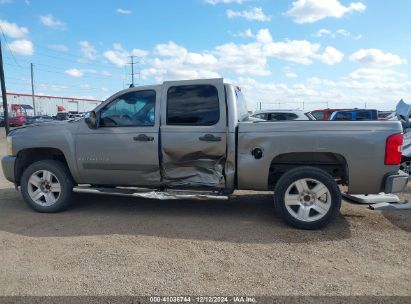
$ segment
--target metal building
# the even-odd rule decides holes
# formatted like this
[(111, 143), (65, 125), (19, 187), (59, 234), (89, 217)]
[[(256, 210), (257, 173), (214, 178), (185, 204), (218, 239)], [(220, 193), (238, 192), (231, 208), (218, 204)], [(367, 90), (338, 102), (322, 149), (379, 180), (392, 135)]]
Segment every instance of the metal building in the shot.
[[(102, 102), (101, 100), (66, 97), (49, 96), (43, 95), (34, 95), (36, 115), (49, 115), (54, 116), (59, 112), (67, 112), (84, 113), (92, 110)], [(34, 115), (34, 108), (31, 94), (7, 93), (8, 108), (10, 116), (23, 115)], [(0, 111), (3, 112), (2, 106), (0, 104)]]

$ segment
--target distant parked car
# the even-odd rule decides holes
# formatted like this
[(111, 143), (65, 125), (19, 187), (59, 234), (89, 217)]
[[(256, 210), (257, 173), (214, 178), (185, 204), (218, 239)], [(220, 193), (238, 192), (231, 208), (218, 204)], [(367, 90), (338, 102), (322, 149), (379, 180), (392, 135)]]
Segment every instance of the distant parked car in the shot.
[(69, 118), (69, 113), (65, 112), (58, 112), (56, 116), (55, 115), (55, 119), (61, 121), (68, 120)]
[(53, 121), (53, 118), (51, 116), (45, 115), (41, 115), (43, 116), (30, 116), (26, 117), (26, 124), (30, 125), (28, 124), (40, 123)]
[(379, 120), (389, 120), (391, 116), (396, 112), (393, 111), (378, 111), (378, 116)]
[(4, 127), (5, 125), (5, 120), (4, 116), (1, 115), (0, 118), (0, 127)]
[(18, 115), (20, 116), (9, 117), (9, 126), (14, 127), (19, 127), (24, 125), (26, 121), (26, 116)]
[(315, 120), (315, 119), (311, 114), (307, 113), (307, 114), (300, 110), (260, 110), (251, 115), (251, 117), (256, 118), (262, 119), (268, 121), (279, 121), (300, 120)]
[(76, 120), (80, 119), (84, 117), (84, 114), (78, 113), (80, 114), (69, 114), (68, 120)]
[(330, 120), (345, 121), (367, 121), (378, 120), (378, 111), (373, 109), (354, 109), (352, 110), (336, 111), (331, 115)]
[(313, 110), (315, 111), (308, 112), (317, 120), (330, 120), (331, 114), (337, 111), (341, 111), (345, 109), (332, 109), (326, 108), (328, 109)]

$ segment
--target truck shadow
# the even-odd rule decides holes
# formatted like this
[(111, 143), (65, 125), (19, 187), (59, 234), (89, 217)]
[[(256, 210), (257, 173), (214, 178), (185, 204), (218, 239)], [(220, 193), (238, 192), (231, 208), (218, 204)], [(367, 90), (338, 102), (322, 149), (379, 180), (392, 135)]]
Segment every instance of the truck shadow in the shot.
[(410, 210), (384, 210), (380, 212), (382, 213), (382, 215), (394, 225), (399, 228), (407, 232), (411, 233), (411, 231)]
[(164, 201), (124, 197), (100, 196), (81, 194), (75, 195), (75, 201), (70, 209), (64, 212), (55, 214), (43, 214), (32, 211), (23, 201), (19, 193), (12, 189), (0, 189), (0, 230), (31, 237), (64, 237), (120, 234), (121, 235), (139, 235), (171, 238), (175, 239), (206, 240), (240, 243), (303, 243), (333, 241), (345, 239), (351, 236), (349, 224), (344, 217), (340, 216), (330, 225), (326, 229), (315, 231), (304, 231), (291, 228), (284, 224), (274, 211), (272, 205), (272, 196), (263, 194), (241, 195), (226, 201), (182, 200), (176, 201), (172, 200)]

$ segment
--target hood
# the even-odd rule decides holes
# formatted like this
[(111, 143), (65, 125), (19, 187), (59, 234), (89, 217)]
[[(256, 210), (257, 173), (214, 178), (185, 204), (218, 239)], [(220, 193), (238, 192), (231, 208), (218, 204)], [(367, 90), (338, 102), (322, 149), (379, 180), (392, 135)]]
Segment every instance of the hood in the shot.
[(52, 121), (50, 122), (45, 122), (35, 123), (14, 128), (10, 131), (9, 135), (14, 135), (25, 134), (34, 132), (36, 135), (40, 135), (50, 133), (63, 132), (69, 130), (71, 130), (77, 126), (76, 121), (71, 122), (69, 121)]
[(406, 103), (401, 99), (397, 105), (396, 108), (396, 113), (398, 116), (402, 116), (402, 118), (409, 118), (411, 115), (411, 105), (410, 105)]
[(411, 110), (411, 105), (410, 105), (406, 103), (401, 99), (397, 105), (396, 108), (396, 114), (400, 121), (401, 121), (404, 130), (410, 128), (411, 124), (410, 122)]

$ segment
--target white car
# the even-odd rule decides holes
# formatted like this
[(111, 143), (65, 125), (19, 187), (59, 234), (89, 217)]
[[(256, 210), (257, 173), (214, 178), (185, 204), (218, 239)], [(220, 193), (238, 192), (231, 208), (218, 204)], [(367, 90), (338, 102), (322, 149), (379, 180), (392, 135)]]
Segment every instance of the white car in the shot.
[(299, 110), (286, 110), (283, 109), (279, 110), (260, 110), (255, 112), (250, 116), (252, 117), (262, 119), (268, 121), (275, 121), (296, 120), (316, 120), (312, 114), (308, 113), (304, 113), (303, 111)]

